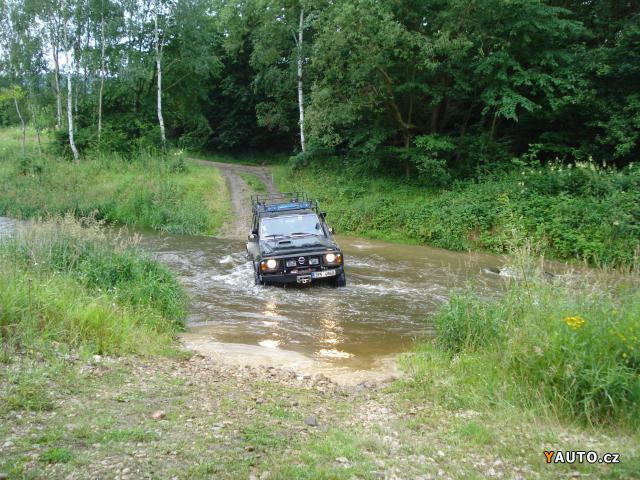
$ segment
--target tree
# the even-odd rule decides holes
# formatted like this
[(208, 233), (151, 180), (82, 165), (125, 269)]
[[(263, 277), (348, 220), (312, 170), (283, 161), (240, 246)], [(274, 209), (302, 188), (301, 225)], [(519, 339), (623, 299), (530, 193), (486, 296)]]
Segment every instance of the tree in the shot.
[(154, 36), (155, 56), (156, 66), (157, 88), (157, 114), (160, 131), (161, 142), (163, 151), (166, 149), (166, 138), (164, 120), (162, 110), (162, 52), (163, 46), (161, 42), (161, 35), (158, 21), (160, 5), (159, 0), (155, 0), (154, 17)]
[(80, 155), (75, 143), (74, 130), (74, 124), (73, 120), (74, 116), (72, 108), (73, 106), (73, 97), (72, 78), (74, 75), (74, 68), (77, 64), (72, 57), (73, 50), (73, 45), (69, 40), (68, 30), (71, 28), (71, 11), (66, 9), (63, 3), (64, 18), (63, 29), (63, 47), (65, 51), (65, 66), (67, 70), (66, 74), (67, 86), (67, 121), (68, 139), (75, 163), (80, 163)]

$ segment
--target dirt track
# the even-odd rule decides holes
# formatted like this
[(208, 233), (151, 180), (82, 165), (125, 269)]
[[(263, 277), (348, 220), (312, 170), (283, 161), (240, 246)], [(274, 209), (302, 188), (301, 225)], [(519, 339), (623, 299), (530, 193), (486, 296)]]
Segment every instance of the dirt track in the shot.
[(224, 238), (245, 239), (251, 222), (251, 209), (250, 200), (251, 190), (247, 183), (237, 174), (241, 172), (253, 174), (263, 181), (269, 193), (277, 193), (278, 190), (274, 183), (270, 171), (265, 167), (215, 162), (192, 158), (191, 160), (200, 164), (218, 168), (225, 177), (231, 197), (233, 212), (233, 219), (224, 226), (220, 236)]

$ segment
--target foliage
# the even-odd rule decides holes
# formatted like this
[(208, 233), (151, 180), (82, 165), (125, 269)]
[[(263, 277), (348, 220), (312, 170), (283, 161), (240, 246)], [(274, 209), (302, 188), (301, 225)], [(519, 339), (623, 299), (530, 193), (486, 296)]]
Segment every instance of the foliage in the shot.
[(158, 353), (169, 350), (175, 332), (180, 329), (186, 314), (186, 297), (179, 283), (167, 269), (137, 250), (125, 240), (115, 244), (92, 218), (77, 221), (70, 217), (52, 219), (43, 223), (33, 223), (0, 242), (0, 300), (3, 306), (0, 316), (4, 346), (15, 348), (31, 347), (55, 342), (94, 353)]
[[(444, 352), (453, 359), (452, 375), (455, 385), (467, 382), (480, 390), (478, 396), (486, 395), (487, 402), (516, 402), (521, 405), (551, 411), (570, 418), (580, 418), (593, 423), (630, 423), (637, 426), (640, 398), (640, 290), (636, 273), (621, 277), (618, 272), (600, 273), (601, 279), (584, 278), (585, 273), (572, 273), (550, 281), (543, 280), (542, 270), (517, 270), (525, 276), (510, 283), (505, 294), (495, 299), (480, 299), (475, 295), (465, 293), (454, 296), (450, 303), (440, 309), (433, 318), (437, 333), (433, 344), (420, 346), (416, 355), (436, 358)], [(429, 375), (427, 361), (417, 373), (418, 381), (425, 381)], [(471, 381), (470, 376), (479, 376)]]
[(404, 183), (334, 159), (321, 165), (317, 164), (292, 171), (285, 167), (277, 169), (277, 179), (282, 190), (304, 190), (320, 200), (322, 206), (329, 214), (329, 221), (341, 232), (394, 240), (408, 240), (455, 250), (483, 249), (499, 253), (508, 252), (512, 238), (511, 232), (514, 226), (540, 246), (543, 254), (554, 258), (584, 260), (593, 264), (632, 265), (636, 262), (640, 243), (640, 170), (636, 164), (621, 170), (598, 167), (592, 163), (578, 163), (574, 165), (525, 166), (484, 176), (478, 181), (459, 181), (449, 189), (433, 190), (416, 181)]
[[(640, 76), (640, 7), (638, 2), (529, 0), (442, 1), (438, 0), (347, 0), (311, 2), (304, 0), (257, 0), (250, 2), (191, 0), (162, 0), (157, 3), (163, 67), (163, 108), (168, 136), (179, 148), (297, 152), (299, 132), (297, 66), (300, 51), (308, 144), (305, 161), (325, 156), (342, 155), (391, 175), (421, 175), (433, 185), (448, 185), (452, 179), (472, 177), (479, 167), (491, 169), (538, 146), (539, 159), (568, 164), (594, 157), (622, 167), (637, 159), (640, 149), (640, 104), (636, 87)], [(0, 36), (8, 47), (1, 51), (0, 91), (22, 91), (18, 106), (29, 123), (53, 126), (63, 151), (67, 151), (61, 88), (69, 78), (75, 93), (71, 113), (75, 119), (77, 142), (84, 154), (94, 150), (131, 154), (142, 148), (159, 147), (153, 14), (142, 4), (120, 0), (79, 0), (72, 2), (11, 0), (3, 3)], [(1, 102), (0, 124), (17, 124), (18, 117), (14, 104)], [(296, 35), (302, 10), (304, 43), (298, 48)], [(99, 136), (96, 124), (101, 110), (103, 130)]]
[(129, 160), (115, 155), (98, 155), (86, 158), (80, 165), (73, 165), (65, 161), (45, 156), (35, 155), (26, 160), (10, 150), (0, 165), (0, 180), (4, 186), (0, 194), (0, 214), (26, 218), (55, 214), (63, 215), (70, 210), (78, 216), (93, 215), (108, 222), (147, 227), (174, 233), (199, 234), (214, 234), (222, 224), (230, 208), (225, 184), (219, 172), (211, 167), (187, 164), (179, 151), (160, 160), (153, 151), (139, 153)]

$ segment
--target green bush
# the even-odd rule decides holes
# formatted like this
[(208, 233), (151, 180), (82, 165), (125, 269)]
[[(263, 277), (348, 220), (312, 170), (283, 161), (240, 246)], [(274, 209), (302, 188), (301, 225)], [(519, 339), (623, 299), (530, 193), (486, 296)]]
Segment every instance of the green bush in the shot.
[(98, 353), (122, 353), (126, 352), (153, 353), (170, 348), (173, 335), (182, 327), (186, 312), (186, 297), (179, 283), (167, 269), (149, 258), (126, 241), (110, 238), (91, 218), (79, 222), (69, 216), (42, 223), (32, 223), (20, 228), (11, 238), (3, 240), (0, 247), (0, 334), (7, 344), (20, 348), (52, 341)]
[(131, 305), (146, 305), (158, 311), (167, 318), (178, 323), (182, 322), (186, 314), (186, 299), (178, 282), (168, 269), (124, 241), (124, 246), (113, 247), (99, 223), (91, 218), (85, 218), (78, 221), (69, 216), (52, 219), (44, 223), (31, 223), (28, 227), (19, 229), (17, 234), (11, 240), (7, 240), (2, 247), (5, 254), (20, 267), (34, 269), (44, 272), (58, 273), (72, 277), (92, 291), (106, 292)]
[(417, 355), (427, 361), (418, 374), (419, 379), (429, 375), (429, 364), (435, 365), (433, 348), (446, 352), (454, 360), (448, 374), (462, 390), (472, 385), (480, 391), (475, 393), (489, 402), (516, 402), (522, 405), (553, 411), (571, 418), (581, 418), (593, 423), (617, 422), (638, 425), (640, 409), (640, 286), (635, 276), (620, 277), (611, 274), (611, 278), (591, 281), (578, 275), (551, 282), (541, 280), (513, 281), (504, 295), (491, 300), (479, 300), (475, 294), (464, 294), (456, 296), (435, 314), (436, 337), (434, 344), (421, 346)]
[(576, 259), (598, 265), (631, 266), (636, 260), (640, 245), (640, 167), (632, 165), (622, 170), (599, 168), (591, 164), (578, 164), (570, 168), (551, 165), (543, 167), (522, 166), (473, 180), (458, 181), (450, 189), (435, 189), (424, 186), (419, 179), (408, 181), (379, 176), (348, 163), (334, 161), (314, 164), (293, 171), (281, 166), (276, 171), (281, 190), (305, 190), (318, 199), (338, 231), (377, 238), (417, 242), (455, 250), (482, 249), (502, 254), (509, 250), (512, 226), (516, 225), (524, 235), (540, 246), (546, 256), (567, 260)]

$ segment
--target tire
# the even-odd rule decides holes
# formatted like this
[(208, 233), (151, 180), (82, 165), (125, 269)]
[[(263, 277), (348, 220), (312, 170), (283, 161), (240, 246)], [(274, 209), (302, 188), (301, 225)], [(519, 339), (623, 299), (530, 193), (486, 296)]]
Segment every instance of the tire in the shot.
[(346, 280), (346, 276), (344, 272), (343, 272), (335, 278), (332, 282), (333, 287), (346, 287), (347, 284)]
[(259, 274), (258, 274), (256, 269), (254, 269), (254, 285), (258, 286), (259, 285), (264, 285), (264, 282), (260, 279)]

